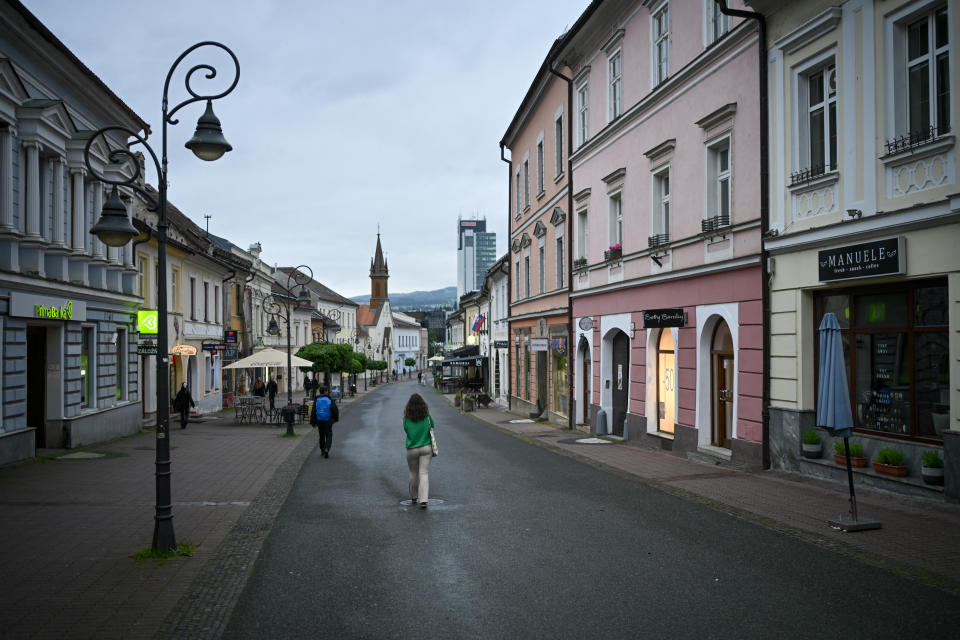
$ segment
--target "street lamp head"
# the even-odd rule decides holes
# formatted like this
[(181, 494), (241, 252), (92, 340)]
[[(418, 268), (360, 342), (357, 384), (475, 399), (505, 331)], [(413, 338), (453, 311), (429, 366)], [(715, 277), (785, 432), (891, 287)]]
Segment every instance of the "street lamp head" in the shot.
[(305, 305), (311, 305), (312, 303), (311, 297), (309, 292), (305, 285), (303, 286), (300, 291), (297, 299), (298, 303)]
[(205, 111), (198, 121), (194, 136), (184, 146), (189, 149), (199, 158), (206, 161), (215, 161), (227, 152), (232, 150), (232, 146), (226, 141), (223, 135), (220, 121), (214, 113), (212, 107), (212, 101), (208, 99)]
[(90, 233), (95, 236), (107, 245), (113, 247), (120, 247), (126, 245), (131, 239), (139, 234), (138, 230), (132, 224), (127, 214), (126, 208), (120, 197), (116, 186), (114, 186), (107, 201), (104, 205), (99, 221), (90, 229)]
[(266, 328), (266, 333), (273, 336), (278, 336), (280, 333), (280, 329), (275, 317), (271, 317), (267, 330)]

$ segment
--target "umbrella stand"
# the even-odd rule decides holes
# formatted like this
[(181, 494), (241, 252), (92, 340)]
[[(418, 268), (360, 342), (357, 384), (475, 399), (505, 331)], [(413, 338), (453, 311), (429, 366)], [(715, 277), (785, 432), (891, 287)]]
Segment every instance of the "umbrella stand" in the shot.
[(846, 464), (850, 497), (850, 518), (840, 518), (828, 521), (829, 526), (842, 531), (849, 532), (880, 529), (882, 525), (879, 521), (858, 519), (850, 451), (848, 438), (845, 434), (843, 438), (846, 456)]

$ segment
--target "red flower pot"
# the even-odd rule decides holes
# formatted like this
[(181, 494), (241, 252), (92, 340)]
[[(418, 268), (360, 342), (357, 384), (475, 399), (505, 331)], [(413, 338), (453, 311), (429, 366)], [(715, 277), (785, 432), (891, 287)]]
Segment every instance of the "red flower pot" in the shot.
[(872, 466), (877, 473), (898, 477), (904, 477), (908, 475), (908, 467), (901, 465), (892, 465), (874, 461)]

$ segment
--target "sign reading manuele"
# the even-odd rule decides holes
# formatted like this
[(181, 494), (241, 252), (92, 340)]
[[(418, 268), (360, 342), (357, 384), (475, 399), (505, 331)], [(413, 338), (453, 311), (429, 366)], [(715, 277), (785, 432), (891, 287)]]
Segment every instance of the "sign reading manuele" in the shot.
[(860, 278), (902, 274), (906, 266), (903, 236), (818, 251), (819, 281), (824, 282)]
[(681, 327), (685, 325), (686, 319), (686, 314), (682, 308), (668, 308), (666, 309), (653, 309), (643, 311), (643, 316), (644, 328), (654, 328)]
[(12, 291), (10, 295), (10, 316), (42, 319), (86, 321), (86, 302), (57, 297)]

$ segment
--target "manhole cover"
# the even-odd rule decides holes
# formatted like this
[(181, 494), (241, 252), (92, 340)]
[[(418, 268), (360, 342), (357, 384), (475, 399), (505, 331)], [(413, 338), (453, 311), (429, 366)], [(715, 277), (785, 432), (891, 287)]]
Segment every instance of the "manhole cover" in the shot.
[(72, 459), (76, 460), (83, 459), (93, 459), (106, 457), (106, 455), (102, 453), (86, 452), (81, 451), (61, 456), (59, 459), (65, 459), (67, 460)]
[[(428, 500), (428, 506), (435, 506), (443, 504), (447, 501), (440, 499), (433, 498)], [(405, 499), (400, 502), (401, 505), (408, 506), (417, 506), (417, 502), (415, 500)]]

